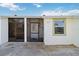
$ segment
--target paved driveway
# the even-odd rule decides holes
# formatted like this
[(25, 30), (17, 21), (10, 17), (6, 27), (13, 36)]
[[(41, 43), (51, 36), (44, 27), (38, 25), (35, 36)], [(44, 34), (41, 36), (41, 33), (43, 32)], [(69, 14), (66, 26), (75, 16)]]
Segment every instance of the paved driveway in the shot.
[(0, 56), (79, 56), (79, 48), (75, 47), (71, 45), (72, 46), (46, 46), (42, 43), (27, 43), (29, 44), (19, 42), (15, 43), (17, 42), (9, 42), (11, 43), (7, 43), (1, 46), (0, 49)]

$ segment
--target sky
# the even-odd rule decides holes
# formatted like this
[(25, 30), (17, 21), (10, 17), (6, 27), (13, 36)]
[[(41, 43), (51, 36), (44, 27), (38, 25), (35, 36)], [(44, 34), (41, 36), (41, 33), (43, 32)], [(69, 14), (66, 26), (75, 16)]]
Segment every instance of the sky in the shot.
[(13, 16), (11, 15), (25, 16), (44, 16), (42, 15), (50, 16), (54, 16), (67, 15), (79, 15), (79, 4), (77, 3), (0, 3), (0, 15), (2, 16), (9, 15)]

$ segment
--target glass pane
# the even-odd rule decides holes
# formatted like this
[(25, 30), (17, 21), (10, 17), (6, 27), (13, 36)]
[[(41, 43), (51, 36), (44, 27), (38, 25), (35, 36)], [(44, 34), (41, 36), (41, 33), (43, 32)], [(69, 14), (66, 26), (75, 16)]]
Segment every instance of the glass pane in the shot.
[(55, 27), (55, 34), (64, 34), (64, 27)]
[(64, 34), (64, 20), (57, 20), (55, 21), (54, 22), (54, 28), (55, 26), (54, 30), (55, 28), (55, 34)]
[(64, 21), (62, 20), (57, 20), (59, 21), (54, 21), (55, 28), (56, 27), (64, 27)]

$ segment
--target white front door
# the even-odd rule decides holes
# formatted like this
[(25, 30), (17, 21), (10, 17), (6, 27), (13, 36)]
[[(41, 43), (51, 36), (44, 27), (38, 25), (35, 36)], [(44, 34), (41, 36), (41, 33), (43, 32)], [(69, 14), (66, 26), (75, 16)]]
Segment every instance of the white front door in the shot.
[(40, 24), (36, 23), (31, 23), (31, 38), (34, 40), (38, 40), (38, 25)]

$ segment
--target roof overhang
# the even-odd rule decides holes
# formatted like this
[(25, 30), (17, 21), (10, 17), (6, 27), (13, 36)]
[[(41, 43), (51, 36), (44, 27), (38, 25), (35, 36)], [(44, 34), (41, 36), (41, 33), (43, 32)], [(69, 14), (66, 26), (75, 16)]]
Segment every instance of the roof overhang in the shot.
[(11, 18), (79, 18), (79, 16), (0, 16), (0, 17)]

